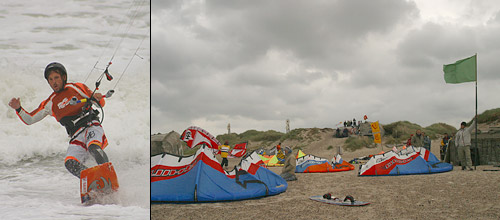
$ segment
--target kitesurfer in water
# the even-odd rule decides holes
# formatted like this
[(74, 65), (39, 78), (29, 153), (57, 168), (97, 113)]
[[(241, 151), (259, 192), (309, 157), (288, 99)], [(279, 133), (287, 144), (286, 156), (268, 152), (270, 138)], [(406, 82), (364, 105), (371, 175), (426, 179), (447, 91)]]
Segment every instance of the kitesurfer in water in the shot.
[[(64, 66), (56, 61), (47, 65), (43, 75), (54, 92), (35, 109), (31, 112), (27, 112), (21, 105), (20, 98), (12, 98), (9, 103), (10, 107), (16, 110), (16, 113), (25, 124), (30, 125), (39, 121), (49, 115), (53, 116), (60, 123), (65, 127), (70, 139), (65, 160), (65, 166), (70, 173), (80, 178), (80, 172), (88, 167), (83, 164), (89, 154), (95, 159), (98, 164), (102, 164), (108, 162), (108, 158), (104, 150), (108, 143), (103, 128), (102, 128), (97, 115), (99, 112), (91, 108), (90, 101), (102, 107), (105, 103), (102, 93), (93, 93), (84, 83), (67, 83), (67, 72)], [(75, 100), (80, 100), (81, 102), (75, 104)]]

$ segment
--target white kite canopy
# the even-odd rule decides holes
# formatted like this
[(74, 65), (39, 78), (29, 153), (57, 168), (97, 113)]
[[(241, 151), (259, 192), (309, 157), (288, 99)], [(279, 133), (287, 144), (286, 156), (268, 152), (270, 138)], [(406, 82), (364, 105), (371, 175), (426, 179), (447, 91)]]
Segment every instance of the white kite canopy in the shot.
[(203, 144), (207, 145), (210, 148), (214, 149), (218, 149), (218, 148), (221, 144), (216, 138), (205, 130), (196, 126), (191, 126), (186, 129), (182, 134), (180, 138), (182, 141), (186, 142), (188, 147), (192, 148), (198, 145)]
[(243, 156), (247, 153), (247, 146), (248, 142), (243, 142), (245, 143), (236, 144), (230, 152), (228, 156), (228, 158), (242, 157)]
[(411, 146), (398, 152), (390, 151), (383, 154), (374, 156), (365, 164), (360, 167), (359, 172), (359, 176), (373, 176), (396, 175), (426, 174), (451, 171), (454, 167), (450, 164), (441, 162), (429, 151), (424, 148)]

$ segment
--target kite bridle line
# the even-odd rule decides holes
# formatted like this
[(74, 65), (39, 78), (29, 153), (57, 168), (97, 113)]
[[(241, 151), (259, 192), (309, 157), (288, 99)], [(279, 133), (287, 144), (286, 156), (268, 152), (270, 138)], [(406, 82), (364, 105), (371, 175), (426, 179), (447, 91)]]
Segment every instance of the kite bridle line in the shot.
[[(136, 0), (138, 1), (134, 1), (128, 9), (126, 13), (127, 14), (129, 14), (132, 10), (135, 4), (133, 4), (137, 2), (137, 7), (135, 13), (130, 19), (127, 26), (125, 31), (122, 35), (118, 44), (115, 48), (114, 52), (110, 59), (107, 66), (109, 66), (112, 61), (125, 37), (129, 36), (129, 32), (130, 28), (135, 20), (136, 20), (139, 10), (142, 6), (145, 1), (146, 0), (142, 0), (140, 3), (141, 0)], [(92, 73), (94, 69), (99, 69), (97, 66), (102, 57), (104, 53), (109, 47), (114, 38), (117, 34), (121, 27), (123, 23), (121, 23), (113, 33), (111, 37), (104, 48), (93, 66), (90, 71), (87, 75), (84, 81), (84, 83), (86, 83)]]
[[(93, 97), (101, 84), (102, 79), (106, 76), (107, 80), (110, 81), (114, 78), (109, 72), (109, 68), (121, 45), (124, 40), (124, 38), (130, 35), (129, 31), (132, 25), (138, 16), (140, 9), (144, 4), (146, 0), (135, 0), (132, 4), (128, 9), (127, 14), (132, 11), (132, 9), (135, 5), (135, 13), (130, 18), (128, 24), (117, 45), (112, 55), (103, 71), (97, 79), (95, 83), (95, 87), (90, 96), (89, 99), (76, 100), (76, 98), (72, 99), (70, 102), (74, 104), (82, 102), (86, 102), (83, 111), (84, 114), (90, 111), (93, 104), (95, 103), (100, 108), (102, 113), (102, 117), (100, 123), (102, 123), (104, 118), (104, 111), (98, 100)], [(143, 59), (142, 57), (137, 54), (137, 52), (140, 48), (144, 39), (149, 35), (146, 35), (142, 40), (132, 56), (114, 87), (105, 94), (102, 98), (110, 98), (114, 94), (115, 90), (114, 90), (130, 64), (134, 57), (137, 56)], [(118, 28), (117, 28), (101, 53), (99, 57), (84, 81), (84, 83), (87, 81), (94, 69), (99, 69), (97, 66), (105, 50), (108, 49), (114, 37), (117, 33), (121, 26), (121, 23)]]
[[(114, 90), (122, 78), (124, 74), (128, 68), (132, 61), (135, 56), (139, 57), (141, 59), (145, 59), (139, 55), (138, 55), (137, 51), (141, 48), (142, 44), (147, 37), (148, 37), (150, 32), (150, 27), (147, 31), (147, 33), (143, 38), (133, 54), (130, 59), (120, 76), (117, 81), (113, 89)], [(107, 71), (107, 67), (106, 70), (104, 71)]]

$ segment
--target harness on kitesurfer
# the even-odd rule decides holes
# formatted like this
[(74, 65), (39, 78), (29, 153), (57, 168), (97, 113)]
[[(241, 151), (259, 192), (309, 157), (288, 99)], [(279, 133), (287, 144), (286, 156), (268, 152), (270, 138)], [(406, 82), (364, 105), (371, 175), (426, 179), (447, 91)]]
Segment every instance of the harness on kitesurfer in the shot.
[[(89, 98), (79, 100), (74, 96), (69, 102), (70, 105), (75, 105), (83, 102), (86, 104), (82, 107), (82, 111), (80, 114), (72, 116), (67, 116), (61, 119), (60, 123), (65, 127), (68, 134), (71, 137), (70, 142), (72, 141), (87, 128), (95, 124), (93, 121), (99, 121), (98, 124), (102, 124), (104, 117), (104, 111), (98, 100), (93, 97), (97, 89), (98, 90), (103, 77), (105, 75), (108, 81), (111, 81), (113, 78), (108, 70), (109, 65), (111, 65), (110, 61), (105, 70), (98, 79), (95, 84), (96, 86)], [(102, 118), (100, 121), (98, 116), (100, 112), (92, 108), (94, 104), (98, 106), (101, 110), (102, 114)], [(115, 90), (109, 90), (102, 98), (108, 98), (112, 96)]]

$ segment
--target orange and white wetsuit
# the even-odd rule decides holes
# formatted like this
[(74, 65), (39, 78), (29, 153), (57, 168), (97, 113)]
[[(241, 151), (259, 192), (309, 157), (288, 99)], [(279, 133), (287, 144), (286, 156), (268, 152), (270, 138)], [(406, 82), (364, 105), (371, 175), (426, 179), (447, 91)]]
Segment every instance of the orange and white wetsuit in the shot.
[[(25, 124), (30, 125), (35, 123), (50, 115), (56, 118), (56, 120), (65, 126), (71, 138), (65, 160), (72, 159), (82, 163), (87, 158), (88, 152), (88, 147), (92, 144), (98, 145), (102, 150), (108, 145), (107, 140), (103, 130), (97, 118), (87, 119), (87, 121), (82, 120), (81, 124), (76, 123), (72, 128), (68, 129), (68, 123), (76, 122), (84, 117), (81, 116), (85, 103), (81, 102), (73, 105), (70, 104), (70, 100), (74, 97), (78, 100), (86, 99), (90, 101), (90, 96), (92, 95), (92, 91), (84, 84), (80, 83), (66, 83), (63, 90), (59, 92), (54, 92), (45, 100), (39, 105), (39, 107), (31, 112), (28, 112), (21, 107), (21, 110), (17, 114), (19, 117)], [(100, 99), (99, 103), (102, 107), (105, 104), (104, 99)]]
[[(70, 105), (69, 103), (72, 98), (75, 97), (79, 100), (84, 99), (88, 99), (93, 92), (85, 85), (81, 83), (66, 83), (62, 92), (54, 92), (45, 100), (40, 104), (38, 108), (29, 113), (22, 108), (20, 112), (16, 113), (25, 124), (30, 125), (39, 121), (46, 117), (48, 115), (54, 116), (59, 123), (64, 117), (70, 116), (74, 116), (80, 114), (85, 103), (81, 102), (74, 105)], [(104, 106), (104, 98), (100, 102), (100, 106)]]

